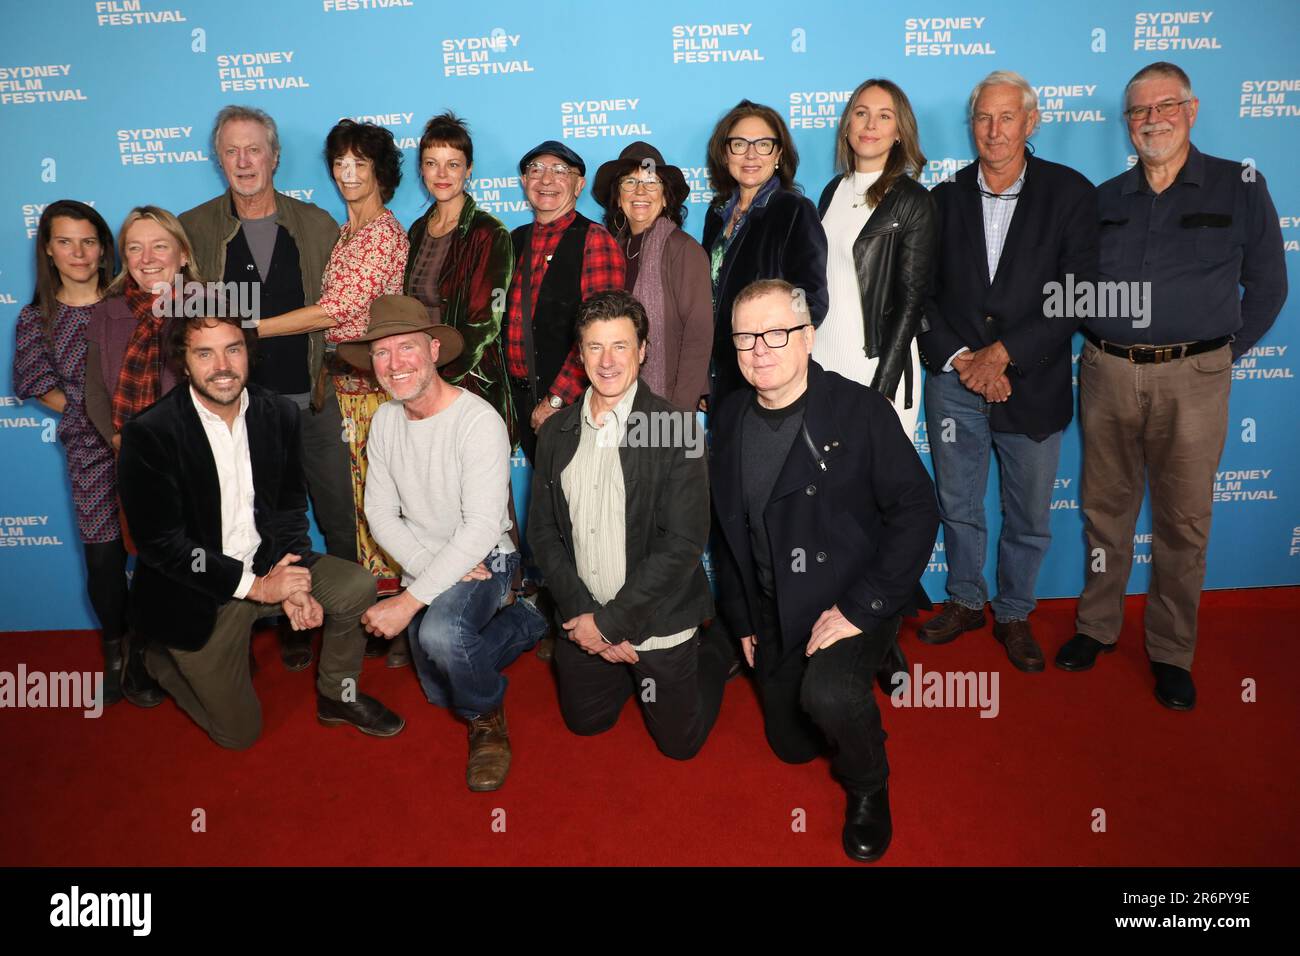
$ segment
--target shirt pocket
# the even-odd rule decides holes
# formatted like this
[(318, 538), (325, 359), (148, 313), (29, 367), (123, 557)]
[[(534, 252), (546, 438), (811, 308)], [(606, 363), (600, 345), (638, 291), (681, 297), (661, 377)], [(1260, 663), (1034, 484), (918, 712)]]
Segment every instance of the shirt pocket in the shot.
[(1103, 216), (1100, 221), (1099, 240), (1099, 271), (1101, 280), (1120, 278), (1127, 260), (1126, 250), (1130, 244), (1127, 239), (1128, 231), (1126, 227), (1129, 221), (1126, 217), (1109, 217)]
[(1231, 214), (1208, 212), (1185, 213), (1179, 225), (1192, 237), (1194, 251), (1198, 262), (1204, 266), (1219, 266), (1229, 261), (1235, 253), (1236, 245), (1233, 234), (1233, 218)]

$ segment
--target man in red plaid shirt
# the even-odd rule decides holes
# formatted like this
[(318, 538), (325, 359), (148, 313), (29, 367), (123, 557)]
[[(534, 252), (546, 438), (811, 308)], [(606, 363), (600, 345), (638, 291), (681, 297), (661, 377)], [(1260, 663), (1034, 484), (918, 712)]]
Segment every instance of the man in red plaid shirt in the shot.
[[(576, 201), (585, 185), (585, 162), (571, 148), (551, 139), (529, 150), (518, 163), (527, 198), (534, 212), (534, 222), (512, 231), (516, 267), (508, 295), (505, 335), (507, 367), (523, 451), (531, 462), (534, 458), (537, 431), (550, 415), (581, 397), (588, 382), (578, 352), (573, 328), (580, 302), (598, 292), (623, 288), (626, 263), (622, 252), (606, 229), (575, 211)], [(525, 329), (525, 312), (531, 321)]]

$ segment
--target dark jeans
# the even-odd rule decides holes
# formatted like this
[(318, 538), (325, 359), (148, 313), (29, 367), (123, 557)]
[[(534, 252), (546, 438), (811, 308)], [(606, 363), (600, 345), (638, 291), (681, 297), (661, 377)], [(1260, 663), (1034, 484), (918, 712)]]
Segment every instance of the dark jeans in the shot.
[(804, 652), (808, 635), (800, 635), (791, 646), (783, 648), (773, 608), (765, 608), (764, 619), (759, 628), (755, 664), (768, 744), (780, 759), (789, 763), (805, 763), (830, 750), (832, 773), (846, 789), (867, 793), (881, 788), (889, 775), (884, 745), (886, 738), (875, 696), (874, 678), (891, 643), (897, 638), (901, 618), (895, 617), (875, 631), (843, 639), (807, 658)]
[(413, 661), (427, 699), (435, 705), (453, 708), (460, 717), (470, 718), (490, 713), (501, 707), (508, 682), (501, 672), (523, 652), (535, 645), (548, 628), (545, 618), (523, 599), (504, 606), (520, 558), (518, 551), (503, 556), (494, 550), (484, 561), (493, 574), (489, 580), (460, 581), (436, 597), (409, 625), (408, 632)]
[(352, 563), (357, 561), (357, 518), (353, 495), (349, 447), (344, 439), (341, 415), (332, 380), (328, 381), (322, 411), (314, 412), (308, 407), (301, 410), (301, 459), (306, 483), (316, 521), (325, 540), (327, 553)]
[[(219, 609), (212, 634), (205, 645), (197, 651), (183, 651), (152, 643), (146, 653), (146, 669), (216, 743), (235, 750), (251, 746), (262, 732), (261, 705), (253, 689), (249, 663), (249, 641), (253, 623), (260, 617), (280, 613), (280, 606), (245, 600), (230, 600)], [(366, 644), (359, 623), (361, 615), (375, 602), (376, 586), (373, 577), (358, 565), (325, 554), (312, 566), (312, 595), (324, 609), (325, 619), (317, 685), (319, 693), (336, 701), (344, 698), (344, 679), (358, 680)]]
[(698, 630), (691, 639), (673, 648), (640, 652), (637, 664), (614, 663), (589, 653), (567, 638), (556, 641), (555, 660), (563, 720), (573, 733), (586, 736), (602, 733), (614, 727), (629, 696), (637, 695), (648, 731), (663, 754), (677, 760), (689, 760), (701, 749), (718, 716), (732, 657), (726, 645), (727, 638), (715, 632)]

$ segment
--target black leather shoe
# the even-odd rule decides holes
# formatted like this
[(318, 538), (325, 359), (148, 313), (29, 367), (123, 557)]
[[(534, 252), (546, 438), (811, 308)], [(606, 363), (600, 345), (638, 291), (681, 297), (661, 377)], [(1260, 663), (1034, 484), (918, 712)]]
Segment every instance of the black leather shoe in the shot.
[(313, 660), (312, 637), (314, 630), (295, 631), (286, 619), (278, 624), (278, 636), (281, 660), (285, 668), (290, 671), (300, 671), (308, 667)]
[(1086, 671), (1094, 666), (1098, 654), (1114, 652), (1116, 644), (1105, 644), (1081, 633), (1077, 633), (1062, 646), (1054, 660), (1055, 666), (1066, 671)]
[(125, 661), (123, 668), (121, 687), (123, 694), (133, 705), (144, 708), (151, 708), (157, 706), (163, 702), (165, 695), (160, 686), (148, 672), (145, 663), (145, 642), (129, 632), (123, 639)]
[(882, 857), (890, 845), (892, 834), (892, 823), (887, 784), (869, 795), (856, 791), (849, 791), (845, 822), (842, 835), (842, 845), (848, 857), (861, 862), (874, 862)]
[(1161, 704), (1173, 710), (1186, 711), (1194, 708), (1196, 700), (1196, 691), (1190, 672), (1182, 668), (1165, 663), (1152, 662), (1152, 670), (1156, 677), (1155, 696)]
[(337, 701), (326, 697), (317, 692), (317, 716), (320, 723), (327, 726), (350, 724), (365, 734), (382, 737), (392, 737), (404, 728), (405, 720), (374, 698), (358, 692), (356, 702)]
[(411, 654), (407, 632), (403, 631), (391, 641), (386, 660), (386, 667), (395, 669), (410, 666), (412, 662)]
[[(896, 639), (891, 644), (881, 665), (876, 674), (876, 681), (881, 691), (888, 696), (892, 694), (899, 686), (905, 686), (909, 675), (908, 663)], [(898, 683), (894, 681), (895, 674), (900, 672), (904, 676)]]
[(374, 658), (386, 656), (389, 650), (389, 641), (385, 638), (367, 634), (364, 655), (367, 658)]

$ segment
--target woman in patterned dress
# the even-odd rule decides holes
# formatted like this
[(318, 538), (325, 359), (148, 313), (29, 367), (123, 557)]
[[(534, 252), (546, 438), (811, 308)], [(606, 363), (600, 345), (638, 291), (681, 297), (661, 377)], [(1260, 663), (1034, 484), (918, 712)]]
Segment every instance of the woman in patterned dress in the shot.
[(113, 452), (86, 416), (84, 393), (87, 345), (85, 331), (93, 308), (104, 296), (112, 276), (115, 256), (112, 235), (102, 216), (85, 203), (61, 199), (47, 206), (39, 222), (36, 249), (36, 290), (30, 303), (21, 310), (17, 325), (13, 377), (16, 396), (35, 399), (61, 416), (56, 433), (64, 445), (77, 524), (85, 555), (87, 596), (100, 623), (104, 663), (103, 701), (106, 706), (120, 701), (122, 665), (121, 642), (125, 627), (127, 598), (126, 557), (119, 528)]
[(364, 516), (365, 446), (373, 414), (388, 396), (371, 374), (363, 374), (335, 356), (337, 344), (357, 338), (367, 330), (371, 301), (383, 294), (401, 294), (409, 246), (406, 233), (385, 205), (393, 196), (401, 178), (401, 154), (390, 131), (378, 126), (344, 119), (331, 130), (326, 140), (325, 157), (348, 213), (324, 273), (319, 303), (259, 322), (259, 337), (285, 335), (324, 329), (328, 352), (322, 374), (332, 374), (350, 452), (358, 530), (358, 559), (377, 579), (380, 594), (396, 593), (399, 581), (398, 569), (373, 540)]

